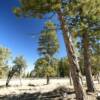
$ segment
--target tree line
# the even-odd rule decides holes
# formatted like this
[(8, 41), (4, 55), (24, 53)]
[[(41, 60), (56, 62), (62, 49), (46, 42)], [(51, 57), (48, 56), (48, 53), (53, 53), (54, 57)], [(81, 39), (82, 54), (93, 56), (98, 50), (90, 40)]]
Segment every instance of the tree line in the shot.
[[(12, 57), (10, 49), (2, 46), (0, 46), (0, 78), (7, 78), (6, 85), (7, 87), (9, 84), (9, 82), (13, 76), (18, 77), (24, 74), (25, 70), (26, 66), (27, 68), (27, 63), (24, 57), (22, 56), (18, 56), (16, 57), (12, 60)], [(9, 65), (9, 61), (12, 61), (10, 64)]]

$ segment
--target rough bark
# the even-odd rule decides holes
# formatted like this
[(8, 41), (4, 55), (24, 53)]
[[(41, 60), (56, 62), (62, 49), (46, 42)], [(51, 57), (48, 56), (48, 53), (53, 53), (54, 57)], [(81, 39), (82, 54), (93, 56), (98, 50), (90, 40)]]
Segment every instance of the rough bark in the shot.
[(84, 61), (84, 69), (86, 77), (86, 81), (88, 90), (86, 91), (90, 92), (94, 92), (95, 90), (95, 89), (92, 77), (91, 65), (90, 61), (89, 50), (89, 42), (88, 33), (87, 32), (83, 34), (83, 47), (84, 51), (83, 49)]
[(67, 51), (68, 49), (68, 54), (69, 58), (68, 56), (71, 66), (71, 71), (73, 82), (74, 87), (76, 95), (76, 100), (85, 100), (85, 93), (84, 93), (80, 79), (80, 71), (78, 61), (76, 56), (75, 53), (71, 38), (69, 37), (68, 33), (68, 29), (66, 24), (66, 20), (64, 19), (63, 12), (60, 10), (57, 11), (57, 12), (59, 20), (61, 25), (62, 31), (63, 36), (66, 47)]

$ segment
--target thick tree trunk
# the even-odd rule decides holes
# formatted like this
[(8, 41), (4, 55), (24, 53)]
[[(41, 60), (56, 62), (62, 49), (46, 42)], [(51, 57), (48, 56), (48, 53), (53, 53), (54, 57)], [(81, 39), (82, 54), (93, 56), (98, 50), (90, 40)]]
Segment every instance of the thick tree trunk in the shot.
[(57, 11), (57, 12), (59, 20), (61, 25), (62, 31), (63, 36), (66, 47), (67, 50), (68, 48), (68, 54), (69, 58), (68, 56), (71, 66), (71, 71), (73, 82), (74, 87), (76, 94), (76, 100), (85, 100), (85, 94), (83, 90), (80, 78), (80, 71), (78, 61), (76, 56), (75, 53), (71, 38), (70, 37), (68, 34), (68, 28), (66, 24), (66, 20), (64, 19), (63, 12), (60, 10)]
[(84, 69), (86, 77), (86, 81), (88, 90), (88, 92), (94, 92), (95, 90), (93, 81), (92, 76), (91, 66), (89, 52), (89, 42), (88, 33), (87, 32), (83, 34), (83, 47), (84, 51), (83, 49), (84, 61)]

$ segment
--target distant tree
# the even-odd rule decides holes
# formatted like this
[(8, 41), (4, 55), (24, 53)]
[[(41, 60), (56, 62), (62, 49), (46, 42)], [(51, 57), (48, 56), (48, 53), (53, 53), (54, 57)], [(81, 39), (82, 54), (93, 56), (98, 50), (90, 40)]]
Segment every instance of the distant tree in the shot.
[(59, 49), (59, 45), (57, 37), (54, 23), (53, 23), (50, 21), (49, 21), (45, 23), (45, 26), (43, 31), (41, 32), (39, 40), (39, 46), (38, 50), (40, 55), (41, 55), (45, 58), (48, 63), (45, 65), (48, 67), (44, 67), (47, 69), (44, 71), (48, 71), (46, 72), (47, 74), (47, 85), (49, 82), (49, 74), (51, 74), (50, 70), (51, 71), (53, 72), (52, 65), (52, 59), (54, 55), (58, 50)]
[(30, 76), (31, 78), (36, 77), (36, 73), (34, 69), (32, 71), (31, 69)]
[(26, 78), (31, 78), (31, 73), (29, 71), (26, 75)]
[(59, 64), (59, 59), (55, 58), (52, 58), (51, 65), (54, 69), (55, 73), (55, 77), (59, 77), (59, 69), (58, 71)]
[(9, 70), (10, 70), (8, 66), (4, 66), (6, 67), (0, 67), (0, 78), (4, 78), (7, 77)]
[(100, 47), (100, 41), (99, 43), (100, 38), (100, 34), (99, 33), (100, 31), (99, 31), (94, 33), (96, 34), (90, 37), (91, 49), (91, 61), (92, 69), (92, 73), (95, 77), (96, 75), (96, 77), (98, 81), (99, 83), (100, 81), (100, 66), (99, 68), (100, 64), (100, 60), (99, 62), (100, 58), (100, 49), (99, 51)]
[(92, 71), (93, 75), (98, 75), (96, 74), (100, 73), (100, 66), (99, 68), (100, 64), (100, 61), (99, 63), (100, 57), (100, 55), (95, 55), (91, 57), (92, 63), (92, 68), (93, 70)]
[(62, 58), (59, 62), (59, 68), (58, 66), (59, 70), (59, 76), (62, 77), (69, 77), (70, 67), (68, 61), (68, 59), (64, 58)]
[(26, 61), (23, 56), (18, 56), (18, 58), (17, 56), (13, 62), (15, 64), (13, 65), (12, 70), (9, 71), (8, 76), (6, 83), (6, 86), (8, 86), (9, 82), (13, 76), (13, 75), (17, 73), (20, 77), (20, 82), (21, 80), (21, 75), (27, 66)]
[(7, 63), (10, 57), (11, 57), (11, 53), (9, 49), (5, 47), (2, 47), (1, 45), (0, 50), (0, 77), (8, 75), (7, 74), (8, 69), (9, 71), (8, 64)]
[[(36, 78), (37, 77), (43, 77), (47, 76), (45, 77), (50, 76), (55, 76), (56, 75), (56, 71), (54, 67), (52, 66), (48, 66), (48, 60), (47, 62), (46, 58), (40, 58), (36, 61), (34, 70)], [(48, 80), (47, 79), (47, 81), (48, 81)]]
[(44, 69), (45, 71), (45, 66), (47, 66), (47, 62), (45, 58), (41, 58), (37, 59), (37, 60), (35, 64), (34, 70), (35, 72), (35, 76), (38, 77), (44, 77), (45, 76), (45, 72)]
[(46, 22), (43, 30), (40, 35), (39, 42), (39, 46), (38, 50), (40, 54), (44, 56), (45, 55), (47, 54), (51, 56), (51, 57), (58, 51), (59, 47), (59, 45), (56, 32), (56, 28), (53, 22), (49, 21), (47, 22)]

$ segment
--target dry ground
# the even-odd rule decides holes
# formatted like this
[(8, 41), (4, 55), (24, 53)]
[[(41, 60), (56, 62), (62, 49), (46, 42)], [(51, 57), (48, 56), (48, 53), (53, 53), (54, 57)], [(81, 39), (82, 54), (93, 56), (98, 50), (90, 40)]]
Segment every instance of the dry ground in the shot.
[[(42, 94), (46, 93), (51, 92), (57, 88), (59, 87), (63, 87), (61, 86), (68, 88), (66, 89), (70, 89), (74, 91), (73, 88), (74, 87), (70, 85), (69, 79), (65, 78), (63, 79), (52, 79), (50, 80), (50, 84), (48, 85), (46, 85), (46, 79), (22, 79), (22, 84), (21, 86), (20, 81), (19, 79), (15, 79), (11, 80), (10, 85), (10, 87), (5, 87), (6, 80), (4, 79), (0, 80), (0, 100), (16, 100), (14, 99), (7, 99), (7, 97), (15, 96), (17, 97), (21, 95), (24, 98), (16, 99), (17, 100), (46, 100), (44, 99), (29, 99), (27, 98), (32, 96), (33, 95), (31, 94), (40, 93), (39, 95), (39, 97), (41, 93)], [(87, 100), (97, 100), (96, 97), (97, 95), (100, 91), (100, 84), (98, 84), (95, 80), (96, 92), (94, 93), (88, 93), (87, 98)], [(75, 100), (75, 94), (73, 93), (71, 94), (64, 94), (67, 95), (65, 99), (66, 100)], [(48, 98), (50, 99), (45, 99), (48, 100), (65, 100), (63, 99), (52, 99)], [(86, 90), (86, 86), (84, 81), (84, 85), (83, 85)], [(56, 91), (55, 94), (56, 95), (57, 95)], [(27, 97), (24, 96), (27, 95)], [(31, 95), (29, 95), (30, 93)], [(4, 97), (6, 98), (3, 98)]]

